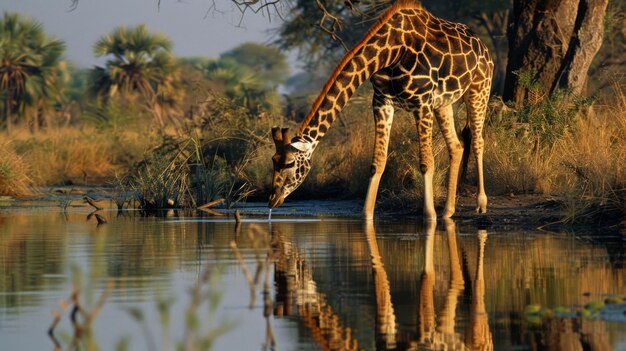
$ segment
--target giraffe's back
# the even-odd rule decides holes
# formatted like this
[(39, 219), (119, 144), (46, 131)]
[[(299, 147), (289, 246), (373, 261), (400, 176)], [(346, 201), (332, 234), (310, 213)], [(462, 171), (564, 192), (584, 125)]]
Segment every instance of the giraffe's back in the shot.
[(392, 29), (388, 32), (403, 44), (403, 53), (397, 61), (375, 73), (371, 79), (377, 92), (390, 99), (400, 107), (411, 110), (427, 105), (437, 108), (451, 104), (460, 98), (472, 85), (485, 80), (491, 76), (492, 63), (486, 48), (476, 35), (465, 25), (447, 21), (437, 18), (422, 8), (401, 9), (388, 21)]

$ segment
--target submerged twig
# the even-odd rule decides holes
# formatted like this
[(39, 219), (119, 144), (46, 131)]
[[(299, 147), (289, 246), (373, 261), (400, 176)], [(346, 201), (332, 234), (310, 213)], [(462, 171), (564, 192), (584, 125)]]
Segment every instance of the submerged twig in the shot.
[(96, 211), (102, 210), (102, 208), (98, 206), (95, 202), (95, 200), (90, 197), (86, 195), (84, 197), (85, 202), (86, 202), (90, 205), (95, 208)]
[(203, 211), (213, 216), (224, 217), (228, 216), (225, 214), (224, 213), (209, 209), (210, 208), (199, 208), (199, 210)]
[(107, 222), (107, 220), (102, 216), (98, 214), (95, 214), (96, 219), (98, 224), (98, 226), (104, 224), (108, 223)]
[(219, 199), (215, 200), (207, 203), (198, 207), (198, 209), (205, 209), (216, 205), (221, 203), (225, 201), (224, 197)]
[(53, 316), (53, 321), (50, 326), (47, 333), (49, 337), (52, 341), (54, 345), (54, 351), (60, 350), (63, 348), (62, 347), (60, 343), (54, 334), (54, 331), (61, 319), (61, 314), (57, 311), (55, 310), (52, 312)]

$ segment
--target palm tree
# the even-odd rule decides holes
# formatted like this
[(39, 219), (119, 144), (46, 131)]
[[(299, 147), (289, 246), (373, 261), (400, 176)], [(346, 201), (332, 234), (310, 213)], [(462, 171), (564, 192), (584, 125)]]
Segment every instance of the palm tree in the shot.
[(93, 50), (97, 57), (108, 56), (109, 58), (104, 67), (95, 67), (92, 71), (92, 92), (108, 99), (118, 96), (131, 100), (140, 97), (154, 116), (160, 126), (164, 125), (164, 112), (176, 102), (176, 90), (178, 70), (176, 61), (171, 53), (172, 43), (165, 35), (150, 32), (144, 24), (136, 27), (118, 27), (110, 33), (100, 38), (94, 45)]
[[(51, 103), (60, 102), (63, 96), (63, 81), (62, 76), (64, 64), (62, 58), (65, 47), (64, 42), (47, 36), (38, 22), (25, 18), (21, 18), (19, 14), (5, 12), (3, 17), (0, 21), (0, 93), (2, 100), (4, 113), (3, 118), (8, 132), (10, 132), (14, 113), (23, 114), (28, 107), (39, 117)], [(39, 124), (36, 120), (35, 127)]]

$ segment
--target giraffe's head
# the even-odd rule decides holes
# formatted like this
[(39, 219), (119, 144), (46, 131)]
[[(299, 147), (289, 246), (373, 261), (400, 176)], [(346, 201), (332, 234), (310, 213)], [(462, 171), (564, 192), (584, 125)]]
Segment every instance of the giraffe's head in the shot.
[(288, 128), (284, 128), (272, 127), (272, 135), (276, 148), (276, 154), (272, 157), (273, 165), (273, 172), (272, 193), (269, 198), (269, 208), (279, 207), (284, 201), (284, 199), (302, 183), (310, 170), (310, 157), (313, 150), (312, 143), (307, 141), (300, 137), (295, 137), (290, 140)]

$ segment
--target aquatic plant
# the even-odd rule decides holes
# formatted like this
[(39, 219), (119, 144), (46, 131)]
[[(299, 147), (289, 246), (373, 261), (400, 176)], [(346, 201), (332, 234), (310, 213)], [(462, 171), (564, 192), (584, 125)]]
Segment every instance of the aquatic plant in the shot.
[[(216, 312), (221, 303), (223, 292), (219, 285), (220, 275), (218, 269), (207, 265), (190, 291), (191, 299), (186, 309), (186, 314), (183, 339), (175, 342), (174, 348), (170, 339), (170, 307), (174, 302), (170, 299), (159, 298), (155, 301), (161, 328), (158, 341), (150, 329), (143, 310), (135, 307), (126, 308), (128, 315), (141, 326), (145, 340), (152, 350), (156, 350), (157, 343), (164, 350), (199, 351), (211, 350), (215, 340), (235, 327), (236, 322), (226, 319), (216, 320)], [(82, 272), (77, 266), (72, 269), (72, 286), (69, 300), (60, 300), (59, 304), (61, 311), (53, 310), (53, 320), (47, 332), (54, 346), (54, 350), (78, 350), (95, 351), (100, 349), (93, 326), (96, 319), (104, 308), (107, 300), (115, 288), (113, 280), (107, 283), (94, 306), (90, 308), (84, 305), (82, 299), (93, 300), (93, 282), (87, 284), (83, 282)], [(59, 340), (56, 328), (61, 321), (64, 313), (68, 313), (71, 324), (71, 335), (62, 330)], [(116, 341), (116, 350), (121, 351), (129, 350), (131, 337), (125, 336)]]

